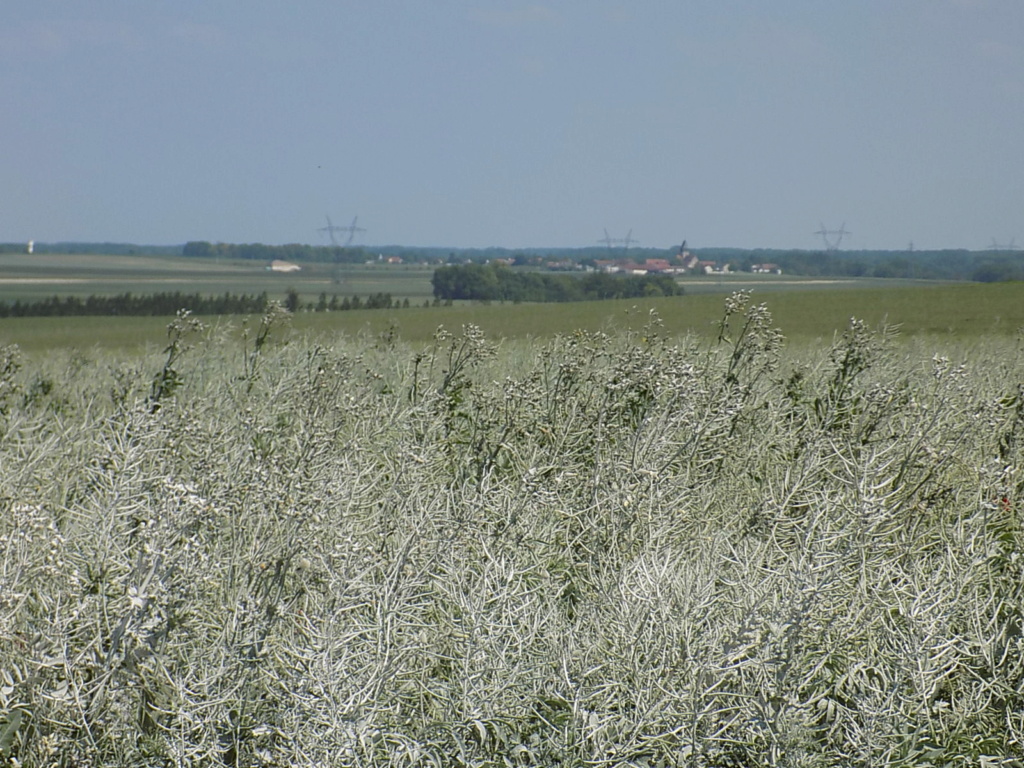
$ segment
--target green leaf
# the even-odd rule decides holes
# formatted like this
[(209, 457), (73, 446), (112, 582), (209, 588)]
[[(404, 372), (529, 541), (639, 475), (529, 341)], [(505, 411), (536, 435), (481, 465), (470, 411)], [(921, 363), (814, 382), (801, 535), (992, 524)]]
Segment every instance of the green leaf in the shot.
[(7, 722), (0, 731), (0, 755), (5, 761), (10, 757), (12, 745), (23, 718), (23, 712), (19, 709), (13, 709), (7, 717)]

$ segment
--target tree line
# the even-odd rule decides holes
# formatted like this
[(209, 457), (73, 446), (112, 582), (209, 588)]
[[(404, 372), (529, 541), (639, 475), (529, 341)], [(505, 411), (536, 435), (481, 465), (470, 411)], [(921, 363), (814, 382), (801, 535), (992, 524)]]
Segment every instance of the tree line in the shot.
[(378, 293), (372, 294), (363, 299), (356, 295), (349, 297), (340, 298), (336, 295), (328, 297), (326, 293), (320, 293), (318, 301), (304, 304), (300, 301), (297, 292), (293, 289), (289, 289), (284, 306), (291, 311), (308, 311), (312, 312), (339, 311), (366, 309), (389, 309), (408, 308), (410, 304), (408, 298), (401, 301), (395, 300), (390, 293)]
[[(217, 296), (205, 296), (198, 293), (162, 292), (146, 295), (122, 294), (110, 296), (91, 295), (85, 298), (77, 296), (51, 297), (35, 301), (0, 302), (0, 318), (14, 317), (127, 316), (174, 316), (181, 308), (197, 315), (263, 314), (271, 302), (266, 291), (256, 295), (227, 293)], [(390, 293), (378, 293), (362, 298), (358, 296), (344, 297), (321, 295), (317, 302), (303, 303), (296, 289), (288, 289), (283, 305), (290, 311), (342, 311), (360, 309), (389, 309), (409, 306), (408, 298), (402, 302), (394, 300)]]
[(362, 263), (368, 259), (366, 252), (361, 248), (334, 246), (314, 246), (301, 244), (269, 245), (258, 243), (245, 244), (213, 243), (202, 241), (190, 241), (183, 246), (182, 255), (187, 257), (202, 258), (218, 258), (262, 261), (283, 260), (297, 262)]
[(441, 300), (459, 300), (533, 302), (561, 302), (677, 295), (683, 292), (673, 278), (664, 275), (624, 276), (601, 273), (589, 273), (583, 276), (514, 270), (503, 264), (492, 263), (443, 266), (435, 270), (432, 280), (434, 296)]
[(733, 271), (749, 271), (753, 264), (775, 263), (788, 275), (953, 280), (966, 280), (980, 282), (993, 282), (1024, 279), (1024, 251), (1003, 250), (971, 251), (962, 249), (906, 251), (883, 251), (849, 250), (825, 252), (795, 250), (709, 248), (696, 251), (700, 258), (731, 264)]
[[(128, 243), (102, 242), (61, 242), (49, 243), (36, 241), (33, 245), (33, 254), (117, 255), (144, 255), (177, 256), (181, 255), (182, 245), (143, 245)], [(0, 243), (0, 254), (26, 254), (27, 242)]]

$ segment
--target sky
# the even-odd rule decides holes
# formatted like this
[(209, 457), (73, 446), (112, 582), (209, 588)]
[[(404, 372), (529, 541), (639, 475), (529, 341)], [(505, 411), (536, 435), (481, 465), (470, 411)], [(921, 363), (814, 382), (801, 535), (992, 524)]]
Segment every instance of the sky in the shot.
[(984, 248), (993, 243), (1024, 243), (1024, 0), (546, 0), (203, 0), (36, 0), (5, 3), (0, 31), (0, 241), (178, 243), (189, 241), (329, 244), (326, 221), (345, 227), (358, 215), (354, 245), (528, 248), (593, 246), (607, 234), (649, 247), (666, 247), (819, 248), (818, 230), (845, 230), (843, 249)]

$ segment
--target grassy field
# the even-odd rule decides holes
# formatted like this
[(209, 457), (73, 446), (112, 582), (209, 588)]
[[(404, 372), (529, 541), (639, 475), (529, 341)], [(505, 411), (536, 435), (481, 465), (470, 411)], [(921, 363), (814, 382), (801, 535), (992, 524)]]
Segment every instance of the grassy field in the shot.
[[(264, 262), (188, 259), (179, 257), (39, 254), (0, 254), (0, 301), (33, 301), (54, 296), (114, 295), (128, 292), (139, 294), (176, 291), (212, 295), (267, 292), (272, 298), (283, 299), (288, 288), (294, 288), (305, 302), (315, 302), (320, 294), (345, 296), (389, 293), (398, 300), (407, 298), (418, 305), (432, 298), (432, 266), (419, 265), (349, 264), (342, 265), (306, 264), (300, 272), (282, 274), (268, 271)], [(689, 295), (718, 294), (747, 290), (769, 293), (797, 290), (844, 290), (859, 288), (927, 285), (927, 281), (812, 278), (793, 276), (732, 274), (728, 275), (681, 277), (678, 281)]]
[[(932, 336), (950, 343), (966, 343), (986, 336), (1014, 336), (1024, 325), (1024, 284), (955, 284), (921, 287), (877, 284), (872, 287), (810, 288), (751, 292), (755, 301), (767, 303), (784, 335), (795, 341), (829, 340), (845, 328), (852, 316), (874, 325), (893, 324), (906, 336)], [(394, 334), (409, 342), (428, 342), (439, 325), (455, 330), (467, 323), (479, 326), (491, 337), (544, 339), (578, 329), (611, 331), (643, 326), (651, 309), (658, 313), (668, 334), (708, 336), (717, 332), (715, 324), (721, 310), (723, 294), (699, 294), (663, 299), (528, 305), (484, 305), (469, 303), (440, 307), (325, 313), (299, 313), (291, 322), (293, 334), (309, 334), (326, 339), (339, 336)], [(18, 344), (28, 353), (60, 347), (127, 349), (164, 344), (167, 318), (77, 318), (0, 318), (0, 342)], [(207, 318), (226, 333), (239, 329), (244, 317)], [(380, 273), (374, 269), (365, 270), (368, 280)], [(409, 286), (419, 278), (408, 276)]]
[[(876, 326), (886, 324), (897, 326), (905, 336), (932, 335), (954, 339), (968, 339), (991, 335), (1015, 335), (1024, 325), (1024, 284), (961, 284), (940, 286), (850, 288), (846, 290), (793, 290), (752, 294), (754, 301), (766, 303), (786, 337), (803, 340), (830, 339), (855, 317)], [(480, 326), (489, 336), (515, 338), (527, 337), (542, 338), (579, 329), (609, 331), (637, 328), (644, 324), (650, 311), (656, 311), (669, 334), (707, 336), (716, 333), (724, 295), (718, 293), (668, 298), (562, 304), (506, 305), (461, 304), (453, 307), (395, 311), (381, 314), (361, 313), (357, 316), (333, 315), (305, 315), (296, 319), (296, 327), (313, 331), (355, 333), (361, 331), (380, 334), (393, 325), (404, 339), (426, 340), (439, 323), (454, 329), (467, 322)]]
[[(322, 336), (394, 333), (414, 343), (429, 340), (438, 326), (457, 328), (466, 323), (476, 324), (492, 337), (541, 339), (572, 330), (612, 330), (642, 325), (650, 309), (656, 310), (670, 334), (712, 334), (724, 293), (751, 291), (756, 301), (767, 303), (784, 333), (793, 340), (829, 339), (855, 316), (874, 325), (890, 323), (907, 335), (932, 335), (951, 340), (1013, 334), (1024, 325), (1024, 287), (1020, 284), (934, 284), (906, 281), (821, 279), (768, 275), (734, 275), (680, 278), (687, 295), (680, 298), (552, 305), (482, 305), (470, 302), (449, 307), (422, 307), (431, 297), (431, 267), (413, 266), (307, 264), (299, 273), (281, 274), (268, 271), (263, 263), (214, 261), (173, 257), (137, 256), (0, 254), (0, 301), (33, 301), (51, 296), (166, 292), (201, 293), (209, 295), (267, 292), (272, 298), (283, 299), (289, 287), (298, 291), (303, 302), (314, 302), (320, 294), (346, 296), (389, 293), (397, 300), (408, 299), (413, 307), (403, 310), (339, 312), (328, 314), (300, 313), (293, 321), (293, 332)], [(87, 318), (0, 318), (0, 341), (19, 343), (26, 351), (65, 347), (136, 348), (164, 343), (166, 318)], [(225, 329), (240, 327), (242, 317), (213, 321)]]
[(431, 268), (417, 265), (399, 266), (306, 264), (300, 272), (283, 274), (269, 271), (263, 262), (190, 259), (177, 257), (33, 254), (0, 254), (0, 301), (32, 301), (54, 296), (114, 295), (123, 293), (144, 294), (163, 292), (201, 293), (207, 295), (268, 293), (272, 298), (283, 299), (288, 288), (295, 288), (306, 301), (315, 301), (320, 293), (343, 296), (391, 293), (394, 298), (420, 302), (431, 297)]

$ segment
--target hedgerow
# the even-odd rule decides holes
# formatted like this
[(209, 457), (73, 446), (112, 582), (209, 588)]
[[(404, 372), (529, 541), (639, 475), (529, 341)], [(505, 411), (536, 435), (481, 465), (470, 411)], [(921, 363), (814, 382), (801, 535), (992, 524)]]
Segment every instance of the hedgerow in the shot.
[(1008, 342), (952, 357), (933, 354), (856, 321), (827, 349), (788, 350), (766, 307), (739, 293), (728, 301), (716, 344), (666, 337), (655, 316), (637, 333), (568, 333), (538, 348), (492, 342), (471, 326), (415, 349), (390, 336), (325, 344), (285, 336), (276, 307), (239, 351), (183, 314), (171, 324), (167, 350), (127, 360), (77, 353), (28, 362), (11, 346), (0, 351), (0, 759), (10, 765), (530, 766), (1012, 765), (1024, 759), (1024, 583), (1020, 500), (1024, 394), (1020, 347)]
[[(155, 317), (171, 315), (185, 307), (193, 315), (241, 315), (264, 314), (272, 303), (265, 291), (257, 295), (227, 293), (217, 296), (209, 296), (198, 293), (186, 294), (179, 291), (139, 295), (128, 293), (111, 296), (91, 295), (83, 299), (74, 295), (62, 297), (55, 296), (37, 301), (0, 302), (0, 318), (13, 317), (131, 316), (148, 316)], [(320, 294), (317, 302), (302, 303), (296, 289), (288, 288), (286, 302), (294, 312), (300, 309), (317, 312), (409, 307), (408, 299), (398, 302), (388, 293), (378, 292), (363, 299), (356, 295), (339, 299), (337, 295)]]

